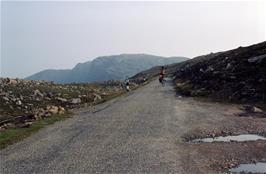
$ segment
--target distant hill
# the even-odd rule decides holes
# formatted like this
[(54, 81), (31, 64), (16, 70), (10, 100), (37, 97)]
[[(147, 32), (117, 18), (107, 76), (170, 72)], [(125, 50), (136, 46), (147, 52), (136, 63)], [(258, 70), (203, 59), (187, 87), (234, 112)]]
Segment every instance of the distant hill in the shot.
[(73, 69), (63, 70), (45, 70), (37, 73), (25, 79), (32, 80), (40, 80), (53, 81), (57, 83), (70, 83), (74, 82), (78, 83), (85, 82), (91, 82), (111, 80), (122, 80), (126, 78), (134, 75), (142, 71), (150, 68), (156, 66), (170, 64), (184, 61), (189, 59), (184, 57), (169, 57), (169, 58), (151, 55), (143, 54), (122, 54), (118, 55), (99, 57), (91, 61), (86, 62), (77, 64)]

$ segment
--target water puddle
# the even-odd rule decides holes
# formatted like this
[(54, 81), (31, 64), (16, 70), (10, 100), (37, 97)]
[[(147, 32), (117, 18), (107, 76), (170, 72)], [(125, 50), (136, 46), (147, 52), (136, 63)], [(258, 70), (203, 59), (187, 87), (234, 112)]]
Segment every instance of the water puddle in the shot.
[(237, 173), (258, 173), (256, 174), (261, 173), (266, 173), (266, 163), (260, 162), (252, 164), (242, 164), (235, 168), (230, 169), (230, 172)]
[(192, 140), (191, 142), (197, 143), (198, 142), (204, 142), (208, 143), (215, 142), (229, 142), (233, 141), (240, 142), (251, 141), (262, 140), (266, 140), (266, 137), (261, 136), (254, 134), (242, 134), (244, 135), (231, 136), (227, 136), (223, 137), (223, 136), (211, 138), (205, 138)]

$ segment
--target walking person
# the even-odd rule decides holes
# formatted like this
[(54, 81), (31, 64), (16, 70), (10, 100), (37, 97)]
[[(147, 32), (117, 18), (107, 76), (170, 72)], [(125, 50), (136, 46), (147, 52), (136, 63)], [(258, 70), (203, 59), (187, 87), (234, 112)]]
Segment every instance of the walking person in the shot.
[(164, 78), (165, 74), (165, 70), (164, 66), (162, 66), (160, 72), (159, 77), (159, 81), (164, 87), (165, 79)]

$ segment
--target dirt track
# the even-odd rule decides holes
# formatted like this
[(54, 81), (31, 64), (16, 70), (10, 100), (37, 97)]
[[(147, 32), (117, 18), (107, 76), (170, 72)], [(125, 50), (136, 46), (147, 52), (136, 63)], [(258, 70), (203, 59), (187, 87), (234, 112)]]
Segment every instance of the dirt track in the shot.
[[(232, 163), (247, 162), (253, 159), (262, 160), (266, 155), (266, 145), (264, 141), (245, 143), (230, 143), (193, 144), (184, 142), (184, 138), (193, 136), (198, 137), (211, 133), (219, 134), (224, 128), (227, 132), (241, 133), (261, 131), (266, 133), (266, 118), (244, 118), (239, 119), (232, 114), (238, 111), (237, 106), (225, 104), (202, 102), (189, 98), (177, 98), (171, 85), (161, 86), (155, 81), (139, 89), (112, 101), (99, 105), (94, 108), (87, 108), (78, 111), (76, 116), (63, 122), (59, 122), (46, 128), (26, 139), (1, 151), (1, 173), (60, 173), (181, 173), (215, 173), (225, 171), (225, 167)], [(249, 119), (249, 125), (244, 123)]]

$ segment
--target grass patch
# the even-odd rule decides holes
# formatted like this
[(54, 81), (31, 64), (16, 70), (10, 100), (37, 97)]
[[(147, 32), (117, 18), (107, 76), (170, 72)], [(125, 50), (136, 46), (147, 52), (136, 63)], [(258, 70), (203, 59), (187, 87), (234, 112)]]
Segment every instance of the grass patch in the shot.
[(71, 114), (69, 113), (61, 115), (54, 115), (35, 122), (29, 127), (27, 128), (11, 128), (0, 132), (0, 149), (2, 149), (23, 139), (29, 136), (33, 133), (48, 125), (52, 124), (58, 121), (64, 120), (67, 118), (71, 117)]

